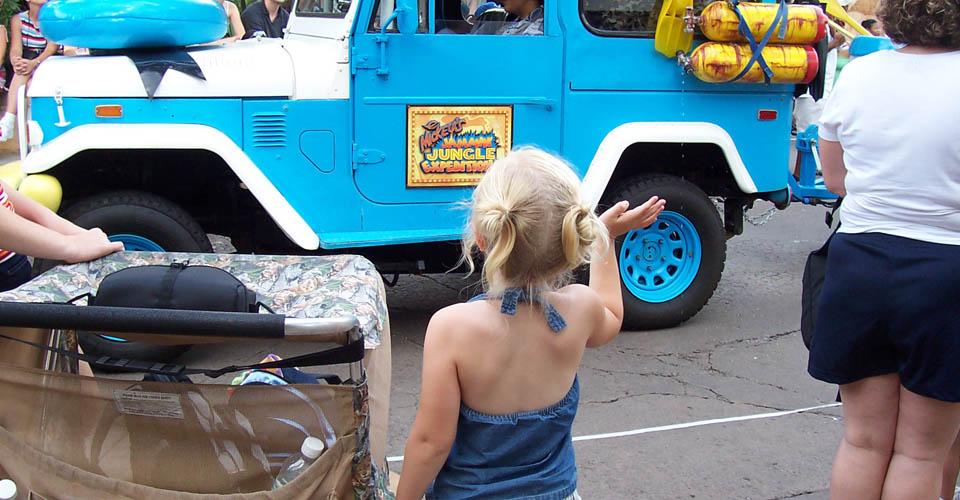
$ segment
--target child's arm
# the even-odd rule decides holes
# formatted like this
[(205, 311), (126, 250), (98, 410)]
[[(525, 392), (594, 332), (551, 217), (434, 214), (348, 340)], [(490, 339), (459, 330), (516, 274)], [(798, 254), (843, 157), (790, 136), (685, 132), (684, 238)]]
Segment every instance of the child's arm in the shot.
[(34, 257), (63, 260), (70, 263), (87, 261), (123, 249), (122, 243), (110, 242), (100, 229), (92, 229), (80, 234), (64, 235), (28, 220), (6, 209), (0, 209), (0, 241), (3, 241), (3, 248), (18, 253)]
[(86, 230), (61, 217), (46, 207), (20, 192), (13, 189), (5, 183), (3, 183), (3, 188), (15, 208), (16, 213), (22, 217), (28, 220), (64, 235), (80, 234), (86, 231)]
[(433, 316), (427, 328), (423, 351), (422, 385), (417, 415), (405, 448), (404, 461), (396, 498), (398, 500), (420, 500), (444, 464), (455, 439), (461, 399), (459, 383), (451, 342), (451, 332), (456, 326), (456, 320), (449, 309), (443, 309)]
[(587, 347), (597, 347), (606, 344), (618, 334), (622, 325), (623, 309), (619, 270), (616, 257), (614, 239), (630, 230), (646, 227), (653, 223), (664, 208), (666, 201), (654, 196), (638, 207), (628, 211), (629, 202), (621, 201), (600, 215), (600, 219), (608, 229), (610, 240), (603, 253), (594, 255), (590, 264), (589, 286), (597, 293), (603, 306), (603, 319), (599, 326), (587, 341)]
[(109, 241), (101, 229), (83, 229), (60, 217), (45, 207), (0, 181), (6, 193), (15, 207), (16, 213), (0, 207), (0, 239), (3, 243), (3, 248), (18, 253), (35, 257), (63, 260), (71, 263), (89, 260), (123, 249), (122, 243)]

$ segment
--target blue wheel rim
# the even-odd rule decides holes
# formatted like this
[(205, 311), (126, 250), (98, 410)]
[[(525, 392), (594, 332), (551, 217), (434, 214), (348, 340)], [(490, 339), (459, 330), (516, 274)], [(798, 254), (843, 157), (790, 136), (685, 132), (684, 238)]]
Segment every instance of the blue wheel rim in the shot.
[(629, 292), (641, 301), (652, 303), (663, 303), (678, 297), (692, 284), (699, 270), (702, 254), (701, 240), (695, 226), (684, 216), (676, 212), (664, 211), (650, 227), (640, 230), (630, 231), (624, 236), (619, 255), (619, 267), (622, 281)]
[(155, 242), (147, 238), (132, 234), (116, 234), (108, 236), (109, 241), (124, 243), (125, 250), (132, 251), (156, 251), (160, 252), (164, 251), (164, 248)]
[[(117, 234), (108, 236), (108, 240), (115, 242), (122, 242), (126, 251), (165, 251), (162, 247), (150, 239), (131, 234)], [(101, 335), (102, 338), (116, 342), (126, 342), (128, 340), (120, 338), (103, 335)]]

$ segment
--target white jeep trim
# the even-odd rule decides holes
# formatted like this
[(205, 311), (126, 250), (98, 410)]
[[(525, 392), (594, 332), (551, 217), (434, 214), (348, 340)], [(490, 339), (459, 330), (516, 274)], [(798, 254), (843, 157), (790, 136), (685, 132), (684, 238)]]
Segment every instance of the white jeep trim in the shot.
[(602, 141), (583, 180), (581, 192), (582, 201), (589, 206), (595, 206), (599, 201), (623, 153), (629, 146), (639, 143), (699, 143), (716, 144), (723, 152), (738, 187), (745, 193), (757, 193), (757, 188), (741, 158), (732, 138), (723, 128), (713, 123), (703, 122), (634, 122), (622, 124), (610, 131)]
[(319, 237), (242, 150), (220, 130), (204, 125), (176, 124), (89, 124), (73, 128), (42, 147), (28, 154), (21, 164), (24, 173), (41, 173), (66, 160), (81, 151), (95, 149), (190, 149), (207, 150), (221, 157), (261, 204), (287, 236), (296, 244), (306, 250), (319, 249)]

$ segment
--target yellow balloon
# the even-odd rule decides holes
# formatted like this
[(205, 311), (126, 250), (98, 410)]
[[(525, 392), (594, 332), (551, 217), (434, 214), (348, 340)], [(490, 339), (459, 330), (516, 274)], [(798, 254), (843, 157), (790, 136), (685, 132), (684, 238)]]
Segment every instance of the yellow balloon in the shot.
[(36, 174), (26, 176), (20, 184), (18, 191), (24, 194), (55, 212), (59, 209), (60, 204), (62, 200), (62, 188), (60, 183), (55, 177), (45, 174)]
[(20, 160), (17, 160), (0, 166), (0, 178), (13, 189), (18, 189), (19, 186), (24, 177), (20, 164)]

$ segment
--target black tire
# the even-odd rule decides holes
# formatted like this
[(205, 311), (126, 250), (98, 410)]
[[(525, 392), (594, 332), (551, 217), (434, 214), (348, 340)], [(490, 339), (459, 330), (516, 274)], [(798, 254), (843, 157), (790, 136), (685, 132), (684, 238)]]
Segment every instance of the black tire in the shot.
[[(672, 223), (676, 221), (687, 230), (687, 240), (693, 240), (689, 229), (694, 229), (699, 240), (700, 258), (699, 266), (693, 263), (681, 264), (679, 273), (674, 266), (664, 267), (663, 276), (667, 278), (667, 284), (657, 276), (661, 284), (674, 286), (669, 290), (640, 291), (639, 287), (656, 288), (647, 285), (646, 278), (629, 274), (627, 269), (632, 269), (626, 261), (620, 264), (624, 309), (624, 328), (630, 330), (644, 330), (666, 328), (676, 326), (697, 314), (711, 297), (719, 282), (724, 267), (726, 250), (726, 237), (721, 219), (715, 206), (702, 190), (684, 179), (667, 175), (646, 175), (630, 179), (624, 187), (606, 200), (608, 205), (620, 200), (629, 200), (631, 207), (638, 206), (654, 195), (666, 199), (665, 211), (658, 221), (643, 231), (631, 232), (616, 239), (617, 258), (622, 260), (624, 242), (629, 239), (628, 252), (644, 245), (644, 251), (628, 257), (646, 265), (642, 259), (652, 258), (656, 261), (667, 260), (680, 249), (663, 246), (663, 239), (640, 242), (639, 237), (667, 234), (669, 240), (680, 239), (682, 243), (689, 243)], [(692, 256), (684, 249), (677, 256), (682, 260)], [(673, 267), (676, 275), (669, 275), (668, 267)], [(651, 301), (643, 300), (647, 296)]]
[(70, 205), (61, 215), (84, 228), (100, 227), (107, 235), (124, 233), (138, 235), (157, 243), (166, 251), (198, 252), (203, 253), (212, 252), (212, 246), (201, 226), (183, 209), (167, 199), (148, 193), (136, 191), (120, 191), (90, 197)]
[[(100, 227), (107, 235), (130, 234), (145, 238), (157, 244), (165, 251), (212, 252), (212, 246), (206, 234), (198, 223), (184, 210), (177, 205), (159, 196), (137, 191), (119, 191), (90, 197), (73, 204), (63, 211), (62, 216), (80, 226), (87, 228)], [(78, 341), (87, 354), (120, 358), (165, 362), (174, 359), (190, 348), (190, 345), (156, 345), (144, 343), (119, 341), (86, 332), (79, 332)], [(34, 266), (39, 272), (51, 268), (60, 262), (44, 260)]]
[[(210, 241), (200, 225), (184, 210), (174, 203), (156, 195), (137, 191), (119, 191), (93, 196), (74, 203), (61, 212), (61, 216), (82, 227), (87, 228), (99, 227), (109, 236), (119, 234), (132, 234), (146, 238), (154, 242), (166, 251), (194, 252), (205, 253), (214, 251)], [(37, 259), (33, 267), (37, 275), (63, 262), (49, 259)]]

